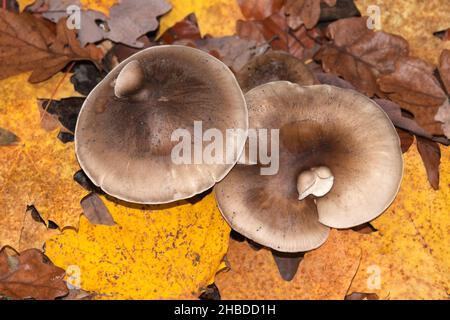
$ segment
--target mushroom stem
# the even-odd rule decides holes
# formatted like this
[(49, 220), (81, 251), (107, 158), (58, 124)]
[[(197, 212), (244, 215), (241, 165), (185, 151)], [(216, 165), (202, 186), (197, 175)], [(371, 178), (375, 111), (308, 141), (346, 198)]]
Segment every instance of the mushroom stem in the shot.
[(328, 167), (324, 166), (320, 166), (318, 167), (314, 167), (306, 171), (304, 171), (298, 176), (297, 183), (297, 189), (299, 193), (299, 200), (303, 200), (311, 194), (316, 197), (321, 197), (327, 194), (331, 190), (334, 181), (334, 177), (331, 171)]

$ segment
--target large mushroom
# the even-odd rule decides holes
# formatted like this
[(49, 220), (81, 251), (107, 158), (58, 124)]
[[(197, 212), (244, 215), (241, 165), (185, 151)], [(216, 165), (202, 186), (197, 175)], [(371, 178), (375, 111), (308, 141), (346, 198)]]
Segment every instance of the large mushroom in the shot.
[[(230, 171), (239, 157), (245, 142), (248, 124), (247, 108), (243, 94), (233, 74), (222, 62), (205, 52), (185, 46), (158, 46), (141, 51), (121, 63), (89, 94), (80, 112), (75, 133), (76, 152), (80, 165), (92, 182), (114, 197), (130, 202), (148, 204), (166, 203), (191, 197), (210, 188)], [(236, 141), (231, 150), (227, 149), (226, 159), (214, 163), (202, 161), (195, 152), (202, 152), (202, 138), (194, 130), (196, 120), (200, 125), (201, 135), (209, 129), (218, 131), (225, 136), (227, 129), (234, 129)], [(191, 161), (179, 163), (172, 160), (172, 149), (181, 142), (173, 139), (172, 134), (178, 129), (183, 129), (191, 135), (191, 155), (185, 150), (179, 152)]]
[(302, 61), (291, 55), (282, 51), (269, 51), (264, 54), (255, 57), (248, 62), (236, 75), (239, 83), (243, 91), (246, 92), (258, 86), (269, 82), (280, 81), (287, 81), (301, 85), (310, 85), (314, 84), (314, 76), (310, 70), (305, 65)]
[(281, 80), (260, 86), (245, 94), (249, 111), (249, 129), (279, 129), (279, 171), (274, 175), (260, 175), (262, 166), (259, 161), (253, 165), (238, 164), (214, 189), (221, 212), (233, 229), (251, 240), (280, 252), (303, 252), (319, 247), (327, 238), (330, 228), (350, 228), (372, 220), (388, 207), (397, 194), (402, 176), (402, 154), (396, 130), (383, 110), (371, 100), (355, 91), (324, 85), (304, 87)]

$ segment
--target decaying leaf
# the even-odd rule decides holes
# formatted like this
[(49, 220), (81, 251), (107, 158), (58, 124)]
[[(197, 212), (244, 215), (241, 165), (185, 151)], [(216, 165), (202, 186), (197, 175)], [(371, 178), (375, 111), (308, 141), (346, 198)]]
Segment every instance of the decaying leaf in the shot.
[(43, 240), (48, 236), (44, 233), (37, 233), (27, 244), (22, 235), (24, 227), (23, 223), (27, 213), (27, 207), (32, 205), (36, 207), (45, 222), (51, 220), (61, 227), (72, 226), (76, 227), (82, 211), (79, 202), (86, 192), (72, 179), (73, 174), (79, 169), (72, 144), (63, 144), (56, 139), (56, 132), (47, 132), (40, 127), (40, 115), (37, 103), (37, 98), (50, 97), (57, 87), (54, 99), (77, 95), (69, 81), (70, 75), (59, 74), (48, 81), (35, 85), (26, 82), (30, 74), (26, 73), (0, 81), (0, 127), (7, 127), (21, 137), (21, 143), (14, 146), (4, 147), (0, 153), (0, 206), (2, 210), (0, 217), (0, 247), (7, 245), (19, 250), (35, 247), (41, 248)]
[(229, 37), (199, 39), (194, 41), (179, 41), (174, 44), (181, 44), (190, 45), (208, 52), (214, 55), (221, 60), (234, 71), (239, 71), (248, 61), (254, 57), (264, 53), (269, 49), (269, 45), (259, 45), (254, 41), (246, 39), (242, 39), (237, 36), (227, 36)]
[(408, 55), (408, 43), (402, 38), (398, 36), (381, 32), (375, 32), (368, 29), (365, 18), (349, 18), (339, 20), (329, 25), (327, 29), (327, 36), (334, 41), (326, 45), (319, 52), (316, 58), (322, 61), (323, 69), (327, 72), (331, 72), (343, 77), (359, 90), (371, 97), (378, 92), (377, 78), (382, 74), (390, 73), (394, 71), (395, 62), (399, 57)]
[(439, 145), (435, 142), (417, 136), (417, 147), (426, 169), (428, 179), (433, 189), (438, 190), (439, 188), (439, 170), (441, 154)]
[(381, 76), (378, 81), (381, 90), (392, 100), (398, 103), (405, 109), (411, 112), (414, 116), (418, 124), (432, 134), (442, 134), (441, 125), (433, 119), (436, 114), (439, 107), (444, 103), (447, 98), (439, 83), (433, 74), (434, 67), (422, 60), (416, 58), (402, 57), (395, 62), (395, 72)]
[(93, 224), (111, 226), (115, 224), (115, 223), (110, 213), (100, 197), (96, 193), (91, 193), (85, 197), (81, 201), (81, 205), (83, 209), (84, 215), (89, 221), (89, 222)]
[[(65, 128), (67, 130), (74, 133), (78, 115), (80, 111), (85, 98), (79, 97), (71, 97), (58, 100), (39, 99), (38, 102), (41, 112), (41, 122), (44, 121), (43, 128), (49, 131), (55, 130), (59, 127)], [(56, 123), (56, 125), (49, 125), (50, 119), (53, 119)]]
[(19, 139), (15, 134), (8, 130), (1, 128), (0, 129), (0, 146), (4, 146), (11, 145), (15, 144), (19, 142)]
[(289, 27), (295, 30), (302, 25), (305, 25), (306, 28), (309, 29), (313, 28), (319, 20), (320, 16), (320, 4), (321, 0), (286, 0), (285, 13), (287, 17), (287, 22)]
[(196, 299), (205, 288), (214, 281), (215, 274), (221, 267), (221, 261), (226, 252), (230, 229), (223, 219), (216, 206), (214, 195), (210, 194), (200, 201), (192, 205), (184, 201), (169, 205), (149, 206), (132, 205), (123, 203), (118, 204), (101, 197), (117, 224), (113, 226), (92, 225), (82, 216), (79, 230), (64, 230), (62, 235), (49, 240), (46, 244), (46, 254), (59, 266), (65, 269), (71, 265), (76, 265), (80, 272), (81, 289), (98, 293), (97, 298), (116, 299), (154, 299), (183, 298)]
[(295, 277), (291, 282), (287, 282), (281, 278), (270, 251), (266, 249), (255, 251), (245, 242), (230, 241), (230, 245), (227, 255), (230, 271), (219, 273), (217, 277), (216, 282), (223, 299), (337, 299), (343, 299), (359, 265), (360, 255), (360, 249), (354, 245), (354, 239), (349, 236), (353, 231), (342, 231), (332, 230), (329, 238), (323, 246), (306, 254)]
[(35, 249), (30, 249), (22, 252), (18, 255), (9, 255), (5, 249), (0, 250), (0, 295), (10, 298), (19, 299), (31, 298), (38, 299), (54, 299), (68, 294), (68, 290), (66, 284), (63, 279), (65, 274), (64, 270), (55, 266), (43, 253)]
[(0, 10), (0, 48), (2, 52), (2, 57), (6, 62), (2, 63), (0, 67), (0, 79), (4, 79), (22, 72), (33, 71), (29, 80), (34, 83), (46, 80), (62, 69), (71, 61), (86, 60), (90, 60), (95, 63), (99, 64), (103, 55), (102, 51), (94, 46), (81, 47), (76, 37), (75, 31), (67, 29), (65, 20), (61, 20), (56, 27), (56, 33), (53, 31), (54, 27), (46, 21), (36, 17), (27, 13), (16, 14), (5, 10)]
[[(88, 43), (94, 43), (104, 39), (108, 39), (112, 41), (125, 44), (134, 47), (141, 48), (145, 45), (137, 39), (148, 32), (153, 31), (158, 28), (158, 22), (157, 17), (162, 15), (169, 11), (172, 7), (164, 0), (129, 0), (122, 1), (109, 8), (109, 17), (99, 11), (89, 10), (81, 11), (80, 26), (78, 33), (79, 40), (83, 46)], [(68, 0), (64, 1), (56, 0), (47, 0), (48, 10), (43, 13), (44, 17), (54, 22), (59, 21), (67, 16), (66, 10), (68, 6), (73, 4), (78, 5), (80, 4), (79, 0)]]
[(440, 106), (437, 113), (436, 114), (434, 119), (442, 123), (441, 127), (446, 137), (450, 139), (450, 103), (449, 99), (446, 99), (444, 103)]
[(253, 21), (238, 21), (236, 33), (239, 37), (253, 40), (260, 44), (270, 44), (274, 50), (283, 50), (302, 60), (310, 59), (316, 53), (319, 48), (318, 40), (321, 36), (321, 35), (318, 29), (307, 30), (305, 26), (301, 26), (296, 30), (291, 30), (288, 25), (286, 17), (284, 13), (284, 8), (282, 10), (276, 13), (263, 20)]
[(237, 0), (243, 15), (248, 20), (262, 20), (268, 17), (277, 12), (281, 9), (284, 4), (284, 0)]
[(404, 156), (405, 165), (403, 182), (399, 194), (389, 209), (372, 223), (379, 231), (366, 236), (361, 235), (359, 244), (363, 252), (361, 264), (349, 292), (368, 292), (377, 294), (382, 299), (447, 299), (450, 286), (450, 252), (448, 244), (450, 240), (450, 217), (448, 209), (448, 202), (450, 195), (450, 147), (441, 147), (442, 161), (440, 170), (441, 188), (435, 192), (428, 183), (426, 172), (416, 148), (411, 148)]
[[(386, 32), (398, 34), (407, 39), (410, 45), (411, 55), (425, 60), (437, 66), (441, 51), (445, 48), (450, 49), (450, 41), (443, 41), (433, 36), (434, 32), (443, 30), (449, 28), (450, 24), (450, 1), (442, 0), (429, 0), (425, 1), (421, 0), (395, 1), (389, 0), (358, 0), (354, 2), (363, 16), (369, 15), (368, 10), (369, 6), (376, 6), (380, 9), (381, 29)], [(374, 13), (371, 10), (370, 14)]]
[(439, 64), (439, 72), (440, 76), (448, 94), (450, 94), (450, 50), (443, 50), (440, 57)]
[(210, 0), (206, 1), (202, 0), (168, 0), (172, 5), (172, 10), (161, 18), (160, 23), (159, 35), (161, 35), (168, 29), (192, 13), (196, 15), (201, 34), (202, 36), (209, 35), (215, 37), (230, 36), (235, 34), (237, 20), (244, 19), (238, 4), (236, 0)]

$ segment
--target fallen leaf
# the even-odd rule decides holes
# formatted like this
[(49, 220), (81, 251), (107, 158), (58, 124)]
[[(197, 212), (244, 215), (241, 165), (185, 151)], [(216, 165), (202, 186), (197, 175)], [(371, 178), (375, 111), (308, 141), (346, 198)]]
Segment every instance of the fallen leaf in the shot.
[(81, 97), (71, 97), (58, 100), (38, 99), (38, 105), (40, 106), (41, 114), (41, 119), (51, 118), (55, 120), (59, 126), (49, 125), (42, 127), (48, 131), (52, 131), (59, 127), (63, 127), (70, 132), (74, 133), (78, 115), (85, 100), (85, 98)]
[(208, 52), (214, 55), (222, 61), (235, 72), (239, 71), (246, 63), (254, 57), (262, 54), (269, 49), (269, 45), (259, 45), (254, 41), (246, 39), (242, 39), (237, 36), (227, 36), (229, 37), (199, 39), (194, 41), (184, 41), (174, 42), (177, 44), (191, 45), (197, 48)]
[(178, 22), (170, 28), (165, 31), (161, 36), (160, 39), (163, 43), (167, 44), (171, 44), (177, 41), (193, 41), (198, 40), (202, 38), (200, 32), (195, 14), (190, 14), (182, 20)]
[(287, 24), (286, 17), (283, 10), (278, 12), (263, 20), (257, 21), (238, 21), (237, 26), (237, 35), (242, 38), (250, 39), (255, 41), (259, 44), (269, 44), (275, 50), (282, 50), (288, 52), (299, 59), (306, 60), (312, 58), (319, 48), (319, 41), (321, 34), (318, 29), (307, 30), (304, 25), (296, 30), (291, 30)]
[(440, 106), (437, 113), (436, 114), (434, 119), (442, 123), (441, 126), (442, 130), (444, 133), (446, 137), (450, 139), (450, 104), (449, 99), (446, 99), (444, 103)]
[(441, 124), (434, 119), (439, 107), (443, 104), (446, 99), (446, 95), (440, 86), (438, 80), (433, 76), (434, 67), (422, 60), (416, 58), (402, 57), (395, 62), (395, 72), (381, 76), (378, 81), (381, 90), (392, 100), (398, 103), (405, 109), (413, 114), (417, 123), (423, 128), (432, 134), (442, 134)]
[(355, 292), (345, 297), (345, 300), (379, 300), (379, 298), (377, 294), (373, 293), (365, 293)]
[(120, 0), (80, 0), (83, 9), (88, 10), (88, 9), (101, 12), (107, 16), (109, 16), (109, 11), (112, 6), (118, 4), (116, 3), (120, 3)]
[(30, 5), (31, 5), (37, 0), (16, 0), (19, 6), (19, 10), (22, 11), (27, 7)]
[(359, 243), (363, 253), (360, 267), (348, 292), (369, 292), (377, 294), (381, 299), (447, 299), (450, 286), (450, 251), (448, 245), (450, 241), (450, 217), (449, 212), (450, 186), (450, 147), (441, 147), (442, 152), (440, 172), (441, 188), (437, 191), (433, 190), (427, 182), (427, 175), (419, 154), (416, 148), (411, 148), (404, 156), (404, 177), (400, 191), (396, 199), (387, 211), (378, 218), (371, 222), (378, 232), (360, 236)]
[(56, 139), (56, 132), (47, 132), (40, 127), (40, 116), (37, 104), (37, 98), (44, 97), (50, 97), (57, 87), (55, 99), (77, 95), (69, 81), (70, 75), (59, 74), (47, 81), (34, 85), (27, 82), (29, 74), (25, 73), (0, 81), (0, 127), (7, 127), (20, 136), (21, 142), (15, 146), (3, 147), (0, 156), (0, 206), (3, 212), (0, 217), (0, 248), (7, 245), (19, 250), (30, 248), (35, 246), (41, 236), (42, 242), (47, 235), (36, 234), (37, 239), (33, 239), (33, 243), (27, 244), (20, 240), (24, 221), (28, 206), (34, 205), (46, 222), (50, 220), (54, 222), (62, 228), (69, 226), (76, 227), (82, 211), (79, 202), (86, 192), (73, 181), (72, 176), (79, 168), (72, 143), (65, 145)]
[(340, 0), (338, 1), (332, 1), (335, 2), (333, 6), (323, 3), (321, 3), (321, 10), (319, 22), (325, 22), (334, 21), (340, 19), (353, 17), (361, 15), (355, 5), (353, 0)]
[(244, 19), (238, 4), (236, 0), (210, 0), (206, 1), (202, 0), (168, 0), (172, 5), (172, 10), (161, 18), (160, 23), (159, 35), (161, 35), (167, 30), (177, 23), (184, 19), (189, 14), (194, 13), (197, 18), (200, 31), (202, 36), (209, 35), (213, 37), (217, 37), (230, 36), (235, 34), (237, 20)]
[(116, 222), (115, 226), (92, 225), (83, 216), (80, 221), (79, 231), (70, 229), (64, 230), (63, 234), (46, 242), (46, 254), (59, 266), (65, 269), (72, 265), (80, 270), (80, 279), (81, 289), (99, 294), (96, 298), (119, 299), (167, 299), (182, 298), (197, 299), (201, 291), (214, 282), (215, 273), (221, 268), (221, 261), (226, 252), (230, 229), (222, 218), (214, 200), (214, 196), (210, 194), (202, 200), (193, 205), (183, 201), (171, 205), (145, 206), (116, 203), (101, 197)]
[(302, 25), (305, 25), (306, 28), (309, 29), (313, 28), (318, 22), (320, 17), (320, 0), (286, 0), (285, 11), (287, 18), (287, 23), (289, 27), (295, 30)]
[(219, 273), (216, 278), (216, 283), (224, 300), (236, 299), (321, 299), (343, 299), (359, 265), (360, 255), (360, 249), (354, 245), (354, 239), (348, 236), (352, 231), (342, 231), (332, 230), (326, 243), (321, 247), (306, 254), (294, 279), (290, 282), (284, 281), (280, 276), (270, 251), (266, 249), (255, 251), (245, 242), (230, 241), (227, 257), (231, 271)]
[(34, 83), (46, 80), (62, 69), (71, 61), (86, 60), (90, 60), (99, 65), (103, 55), (102, 51), (94, 46), (81, 47), (76, 38), (75, 31), (67, 29), (64, 19), (56, 26), (56, 33), (52, 30), (52, 26), (46, 21), (27, 13), (16, 14), (5, 10), (0, 10), (0, 48), (2, 52), (2, 57), (8, 63), (3, 63), (0, 67), (0, 79), (4, 79), (11, 76), (24, 72), (33, 71), (29, 80)]
[(247, 20), (262, 20), (268, 17), (277, 12), (281, 9), (284, 4), (284, 0), (237, 0), (243, 15)]
[[(157, 17), (167, 13), (172, 7), (164, 0), (127, 0), (113, 5), (109, 10), (109, 17), (101, 12), (92, 10), (85, 10), (81, 11), (80, 26), (78, 33), (78, 38), (83, 46), (89, 43), (94, 43), (104, 39), (108, 39), (112, 41), (125, 44), (132, 47), (141, 48), (145, 45), (137, 39), (143, 35), (158, 28), (158, 22)], [(48, 10), (43, 13), (44, 17), (54, 22), (58, 22), (63, 18), (67, 17), (66, 8), (70, 5), (79, 3), (79, 0), (68, 0), (64, 1), (56, 0), (48, 0)]]
[(91, 193), (85, 197), (81, 201), (81, 206), (83, 209), (84, 215), (88, 220), (91, 224), (111, 226), (116, 225), (110, 213), (100, 197), (94, 193)]
[(428, 180), (434, 190), (439, 190), (439, 170), (441, 154), (439, 145), (435, 142), (417, 136), (417, 147), (426, 169)]
[(400, 35), (409, 41), (412, 56), (418, 57), (427, 61), (437, 66), (440, 53), (444, 49), (450, 49), (450, 42), (441, 40), (433, 36), (434, 32), (449, 28), (450, 24), (450, 1), (442, 0), (429, 0), (427, 1), (419, 0), (397, 1), (387, 0), (357, 0), (355, 3), (362, 15), (368, 15), (368, 6), (378, 6), (380, 10), (381, 28), (383, 31)]
[(34, 249), (30, 249), (22, 252), (18, 255), (8, 255), (5, 250), (0, 250), (0, 294), (10, 298), (19, 299), (31, 298), (44, 300), (54, 299), (68, 294), (68, 290), (63, 279), (65, 273), (63, 269), (57, 267), (42, 253), (38, 250)]
[(443, 50), (440, 57), (439, 64), (439, 73), (443, 83), (447, 92), (447, 94), (450, 94), (450, 50)]
[(12, 132), (2, 128), (0, 128), (0, 146), (5, 146), (17, 144), (19, 142), (19, 138), (13, 133)]
[(327, 28), (327, 35), (333, 41), (325, 46), (317, 53), (316, 58), (322, 62), (323, 69), (327, 72), (331, 72), (340, 76), (348, 81), (360, 91), (371, 97), (379, 91), (377, 83), (377, 79), (380, 75), (393, 72), (395, 62), (399, 57), (408, 55), (408, 44), (403, 38), (382, 32), (377, 32), (367, 29), (366, 18), (349, 18), (339, 20), (331, 24)]
[(93, 64), (89, 63), (79, 63), (81, 64), (76, 64), (72, 70), (73, 74), (70, 79), (74, 86), (75, 90), (83, 95), (87, 96), (93, 89), (106, 75), (106, 71), (99, 71)]

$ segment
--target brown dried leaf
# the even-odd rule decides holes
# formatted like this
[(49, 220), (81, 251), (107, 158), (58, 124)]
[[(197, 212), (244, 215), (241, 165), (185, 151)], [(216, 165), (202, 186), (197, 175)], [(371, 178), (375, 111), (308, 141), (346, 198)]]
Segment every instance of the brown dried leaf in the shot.
[(317, 54), (316, 58), (322, 61), (323, 69), (327, 72), (332, 72), (342, 77), (351, 83), (360, 91), (370, 96), (372, 96), (379, 91), (376, 80), (379, 75), (389, 73), (394, 71), (394, 63), (399, 57), (408, 55), (408, 43), (402, 38), (398, 36), (382, 32), (377, 32), (367, 29), (366, 22), (366, 18), (349, 18), (336, 21), (328, 26), (327, 31), (327, 36), (334, 41), (324, 46), (321, 51)]
[(4, 146), (13, 145), (19, 142), (19, 139), (15, 134), (8, 130), (1, 128), (0, 129), (0, 146)]
[(365, 293), (355, 292), (351, 294), (346, 296), (345, 299), (346, 300), (379, 300), (379, 296), (375, 293)]
[(84, 214), (91, 224), (112, 226), (116, 224), (108, 209), (101, 199), (96, 193), (91, 193), (85, 197), (81, 201), (81, 205), (83, 209)]
[(417, 147), (420, 155), (425, 166), (426, 171), (429, 182), (433, 189), (438, 190), (439, 188), (439, 170), (441, 154), (439, 145), (435, 142), (423, 138), (417, 137)]
[(256, 41), (258, 43), (269, 43), (274, 50), (283, 50), (302, 60), (312, 58), (314, 54), (318, 51), (319, 47), (318, 40), (321, 36), (319, 29), (306, 30), (305, 25), (294, 31), (288, 27), (284, 10), (283, 10), (261, 21), (237, 21), (237, 32), (238, 36)]
[(194, 41), (202, 38), (198, 25), (197, 20), (195, 14), (190, 14), (181, 21), (176, 23), (176, 24), (167, 30), (162, 34), (160, 38), (163, 42), (167, 44), (171, 44), (177, 41), (182, 40), (189, 40)]
[(260, 45), (255, 41), (241, 38), (237, 36), (226, 36), (228, 37), (214, 38), (205, 38), (192, 41), (180, 41), (173, 43), (176, 44), (189, 45), (208, 52), (221, 60), (234, 71), (238, 71), (251, 59), (262, 54), (268, 50), (269, 46), (264, 44)]
[(33, 83), (40, 82), (48, 79), (53, 75), (65, 67), (70, 61), (86, 60), (90, 60), (99, 65), (103, 55), (102, 51), (94, 46), (90, 46), (83, 48), (79, 44), (74, 30), (68, 30), (65, 23), (65, 20), (61, 20), (58, 24), (55, 32), (52, 25), (45, 21), (27, 13), (17, 14), (4, 10), (0, 10), (0, 49), (2, 53), (2, 59), (7, 62), (1, 64), (0, 69), (0, 80), (27, 71), (33, 71), (28, 81)]
[(450, 138), (450, 104), (449, 99), (446, 99), (446, 100), (443, 105), (439, 107), (438, 111), (435, 117), (435, 120), (440, 122), (442, 123), (441, 127), (446, 137)]
[(434, 67), (423, 60), (416, 58), (406, 57), (402, 57), (395, 62), (395, 70), (393, 73), (381, 76), (378, 81), (381, 90), (392, 100), (398, 103), (405, 109), (413, 114), (418, 124), (432, 134), (442, 134), (442, 130), (440, 124), (434, 120), (436, 114), (438, 109), (446, 100), (446, 95), (440, 86), (438, 80), (433, 76)]
[(442, 51), (440, 58), (439, 65), (439, 73), (446, 90), (449, 95), (450, 93), (450, 50), (446, 50), (448, 49)]
[[(141, 48), (145, 45), (137, 39), (145, 34), (158, 28), (159, 23), (157, 17), (166, 13), (170, 10), (172, 6), (164, 0), (126, 0), (114, 5), (109, 9), (109, 17), (98, 11), (88, 10), (81, 11), (81, 24), (78, 34), (81, 44), (94, 43), (104, 39), (108, 39), (112, 41), (125, 44), (132, 47)], [(72, 4), (78, 5), (79, 0), (47, 0), (49, 7), (47, 11), (43, 14), (44, 17), (56, 23), (66, 16), (66, 8)]]
[(19, 299), (31, 298), (38, 299), (54, 299), (68, 294), (68, 290), (63, 279), (65, 274), (64, 270), (55, 266), (41, 251), (34, 249), (24, 251), (19, 255), (8, 255), (5, 249), (0, 251), (0, 294), (10, 298)]
[(243, 15), (247, 20), (262, 20), (266, 18), (279, 11), (282, 7), (284, 3), (284, 0), (237, 0)]
[(285, 7), (285, 13), (287, 17), (287, 23), (289, 27), (295, 30), (301, 26), (301, 25), (305, 25), (307, 29), (311, 29), (318, 23), (320, 16), (320, 0), (287, 0)]

